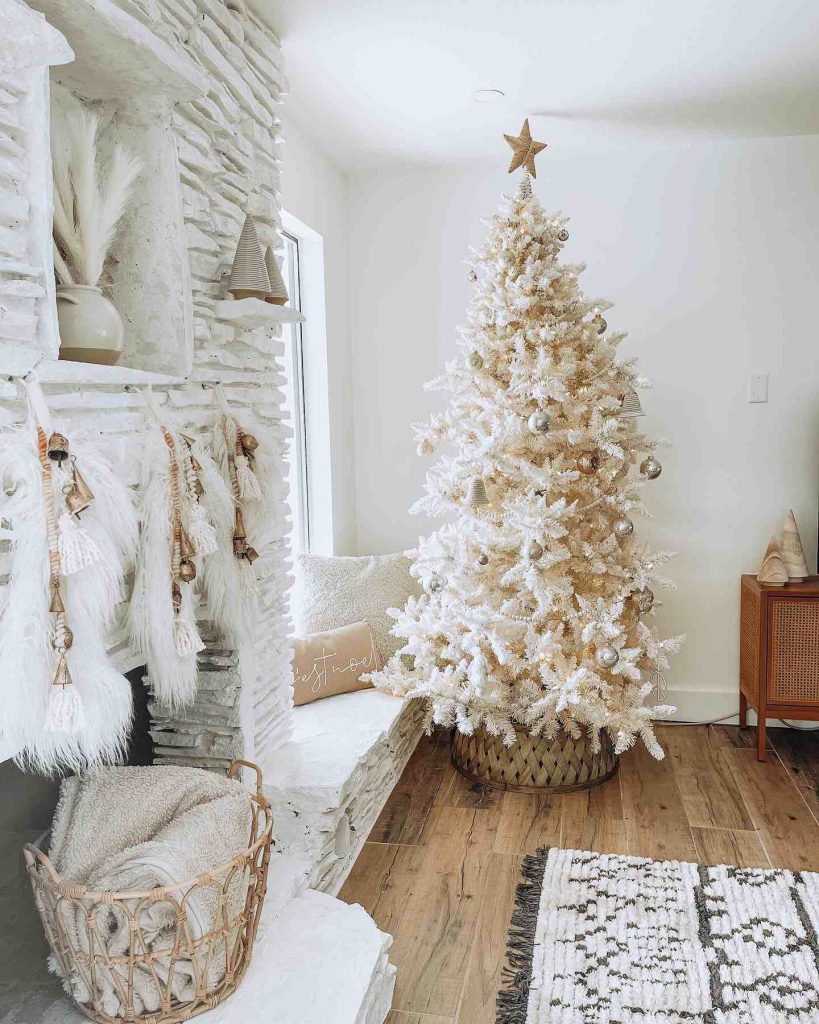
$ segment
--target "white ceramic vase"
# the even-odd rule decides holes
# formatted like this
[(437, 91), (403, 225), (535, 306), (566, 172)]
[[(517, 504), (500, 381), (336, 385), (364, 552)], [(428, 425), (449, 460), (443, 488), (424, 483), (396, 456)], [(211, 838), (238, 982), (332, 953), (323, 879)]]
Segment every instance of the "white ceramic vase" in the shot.
[(60, 359), (98, 364), (113, 365), (119, 358), (124, 348), (124, 325), (121, 317), (115, 306), (104, 296), (99, 288), (85, 285), (58, 286), (56, 294), (60, 339)]

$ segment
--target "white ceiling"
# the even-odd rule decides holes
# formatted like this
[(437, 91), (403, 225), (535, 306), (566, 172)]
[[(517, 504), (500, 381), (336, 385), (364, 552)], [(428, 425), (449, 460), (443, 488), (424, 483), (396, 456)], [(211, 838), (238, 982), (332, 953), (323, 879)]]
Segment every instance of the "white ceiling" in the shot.
[[(509, 155), (499, 133), (516, 132), (528, 114), (534, 136), (549, 143), (551, 153), (599, 153), (640, 140), (681, 140), (701, 136), (750, 137), (819, 133), (819, 0), (314, 0), (253, 0), (282, 37), (291, 87), (288, 113), (341, 165), (354, 168), (386, 162), (451, 162)], [(504, 90), (507, 98), (496, 105), (480, 105), (471, 100), (474, 90), (489, 87)]]

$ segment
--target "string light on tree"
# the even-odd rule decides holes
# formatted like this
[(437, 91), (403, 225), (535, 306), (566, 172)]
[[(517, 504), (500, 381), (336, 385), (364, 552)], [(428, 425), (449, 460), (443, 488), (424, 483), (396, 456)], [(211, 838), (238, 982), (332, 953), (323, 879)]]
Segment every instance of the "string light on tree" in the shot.
[[(516, 727), (551, 736), (573, 721), (582, 732), (608, 730), (619, 751), (641, 738), (654, 756), (663, 756), (653, 734), (652, 719), (666, 717), (668, 709), (643, 707), (644, 670), (657, 658), (663, 667), (681, 640), (658, 638), (653, 618), (637, 614), (650, 583), (664, 582), (651, 566), (665, 561), (642, 544), (622, 543), (635, 532), (632, 517), (645, 512), (634, 477), (641, 460), (655, 445), (637, 429), (640, 421), (619, 411), (619, 398), (636, 380), (632, 365), (617, 358), (622, 334), (608, 331), (600, 311), (607, 306), (584, 296), (577, 267), (560, 263), (562, 243), (569, 237), (562, 217), (547, 214), (533, 190), (536, 154), (543, 149), (525, 123), (520, 135), (505, 137), (513, 151), (512, 169), (526, 168), (518, 190), (489, 222), (487, 240), (470, 262), (478, 273), (456, 363), (450, 363), (435, 385), (450, 393), (447, 413), (415, 428), (417, 445), (440, 452), (413, 511), (426, 513), (437, 525), (410, 554), (428, 595), (443, 594), (444, 600), (415, 599), (396, 615), (395, 635), (405, 638), (415, 661), (397, 655), (372, 679), (388, 691), (425, 700), (436, 723), (469, 733), (482, 728), (512, 744), (517, 740)], [(484, 480), (491, 483), (491, 514), (474, 514), (483, 507), (474, 501)], [(615, 685), (600, 687), (600, 672), (613, 673)], [(640, 579), (640, 589), (628, 598), (627, 581)], [(491, 365), (492, 389), (477, 370)]]

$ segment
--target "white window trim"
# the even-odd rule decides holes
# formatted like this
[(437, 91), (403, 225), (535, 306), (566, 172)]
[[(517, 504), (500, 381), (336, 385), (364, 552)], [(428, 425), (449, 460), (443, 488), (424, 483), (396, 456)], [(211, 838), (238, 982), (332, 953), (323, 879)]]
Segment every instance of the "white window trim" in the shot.
[(328, 361), (324, 280), (324, 253), (322, 236), (293, 215), (281, 210), (281, 223), (283, 230), (298, 240), (300, 265), (301, 305), (306, 322), (302, 325), (304, 383), (307, 449), (306, 455), (309, 502), (309, 533), (311, 553), (332, 554), (334, 549)]

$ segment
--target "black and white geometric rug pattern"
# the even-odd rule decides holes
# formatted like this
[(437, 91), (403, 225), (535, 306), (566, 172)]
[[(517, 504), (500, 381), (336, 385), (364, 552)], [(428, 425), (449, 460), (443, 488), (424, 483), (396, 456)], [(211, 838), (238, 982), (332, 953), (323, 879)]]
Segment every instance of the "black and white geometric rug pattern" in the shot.
[(554, 849), (525, 858), (509, 939), (504, 985), (497, 1001), (497, 1024), (819, 1024), (819, 874), (694, 864)]

